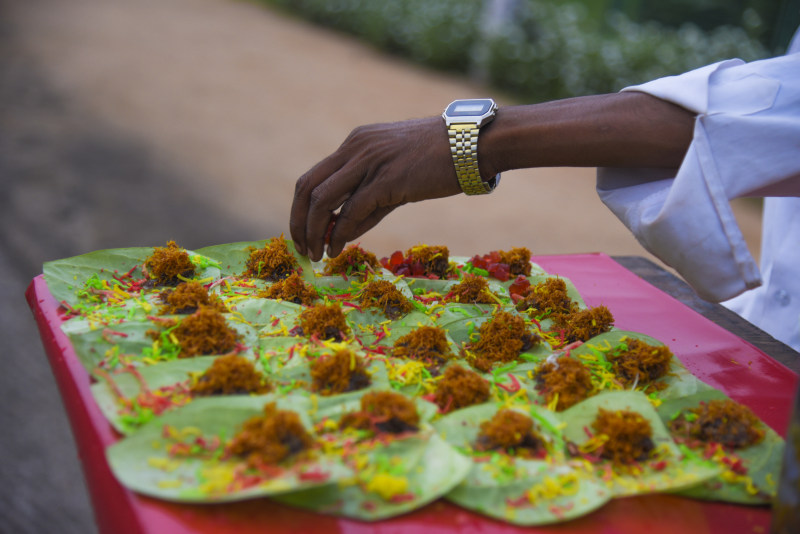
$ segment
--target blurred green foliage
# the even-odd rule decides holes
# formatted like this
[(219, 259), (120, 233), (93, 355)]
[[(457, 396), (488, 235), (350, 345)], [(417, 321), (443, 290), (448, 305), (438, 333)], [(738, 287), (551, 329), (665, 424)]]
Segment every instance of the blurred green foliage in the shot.
[(782, 4), (794, 3), (798, 0), (675, 0), (668, 2), (632, 0), (259, 0), (317, 23), (355, 35), (381, 50), (403, 56), (430, 67), (478, 76), (495, 87), (529, 101), (536, 101), (616, 91), (625, 86), (688, 70), (723, 59), (738, 57), (748, 61), (773, 55), (767, 43), (773, 37), (765, 20), (778, 15)]

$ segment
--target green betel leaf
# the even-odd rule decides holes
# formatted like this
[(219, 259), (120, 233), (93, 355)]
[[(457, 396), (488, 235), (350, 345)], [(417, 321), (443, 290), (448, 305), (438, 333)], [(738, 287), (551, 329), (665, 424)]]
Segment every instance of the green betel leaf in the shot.
[[(79, 293), (87, 289), (87, 282), (91, 279), (107, 282), (111, 288), (121, 283), (117, 279), (129, 274), (134, 279), (144, 279), (141, 267), (149, 256), (153, 254), (154, 247), (135, 247), (129, 248), (101, 250), (69, 258), (47, 262), (43, 266), (44, 276), (50, 291), (59, 302), (63, 301), (72, 306), (79, 305), (83, 300)], [(194, 280), (217, 280), (221, 273), (215, 261), (199, 253), (186, 250), (196, 269)]]
[[(76, 305), (81, 300), (76, 293), (82, 289), (89, 278), (95, 275), (100, 279), (113, 283), (115, 275), (119, 276), (142, 264), (148, 256), (152, 254), (153, 249), (148, 247), (101, 250), (69, 258), (52, 261), (44, 263), (43, 268), (44, 277), (51, 293), (58, 302), (65, 301), (71, 305)], [(140, 271), (137, 275), (142, 276)]]
[[(566, 286), (567, 295), (572, 301), (572, 302), (577, 304), (580, 309), (584, 309), (588, 308), (579, 292), (570, 279), (560, 276), (549, 274), (534, 274), (532, 271), (532, 275), (528, 278), (532, 286), (545, 282), (549, 279), (556, 278), (563, 280)], [(514, 281), (506, 283), (509, 285)]]
[[(666, 376), (649, 383), (643, 380), (632, 385), (624, 384), (615, 374), (609, 353), (625, 345), (631, 339), (639, 340), (651, 346), (664, 347), (663, 343), (649, 336), (635, 332), (614, 329), (609, 332), (598, 335), (568, 352), (569, 356), (578, 360), (592, 373), (592, 381), (597, 391), (619, 391), (633, 388), (647, 393), (652, 402), (657, 403), (661, 401), (693, 394), (708, 387), (688, 371), (676, 356), (672, 356)], [(557, 362), (557, 356), (565, 356), (566, 352), (561, 352), (554, 356), (544, 352), (534, 352), (528, 363), (518, 366), (513, 372), (517, 374), (534, 374), (547, 358)]]
[(360, 338), (364, 346), (374, 349), (382, 348), (386, 349), (391, 348), (396, 340), (420, 326), (435, 326), (432, 320), (427, 314), (417, 311), (413, 311), (401, 318), (394, 321), (389, 320), (380, 312), (366, 311), (360, 312), (352, 308), (345, 316), (354, 336)]
[[(697, 456), (678, 448), (651, 403), (643, 393), (635, 391), (610, 391), (601, 393), (575, 405), (559, 414), (564, 424), (563, 431), (564, 439), (573, 444), (592, 465), (598, 480), (604, 482), (614, 497), (666, 491), (675, 491), (694, 486), (719, 474), (719, 468)], [(600, 409), (613, 412), (626, 411), (635, 412), (645, 419), (652, 430), (651, 438), (654, 448), (647, 460), (637, 461), (631, 459), (630, 464), (620, 465), (601, 458), (603, 440), (599, 439), (600, 431), (594, 431), (592, 425), (598, 416)]]
[[(358, 390), (329, 395), (320, 395), (313, 391), (313, 380), (311, 374), (312, 362), (306, 359), (301, 364), (284, 367), (273, 374), (272, 378), (281, 393), (291, 391), (301, 394), (305, 393), (316, 397), (315, 404), (317, 410), (329, 404), (338, 404), (352, 398), (360, 398), (365, 392), (378, 389), (384, 390), (389, 388), (389, 381), (385, 363), (375, 359), (367, 361), (366, 370), (370, 377), (370, 384), (366, 387)], [(336, 350), (328, 348), (318, 354), (330, 354)]]
[[(480, 431), (480, 424), (490, 420), (504, 405), (493, 402), (489, 402), (460, 409), (440, 418), (434, 423), (434, 427), (447, 442), (461, 450), (472, 451)], [(535, 431), (546, 441), (549, 455), (558, 455), (562, 453), (564, 444), (559, 427), (562, 423), (556, 414), (540, 406), (532, 405), (514, 406), (514, 409), (533, 418)], [(486, 456), (486, 454), (479, 454), (479, 456)]]
[[(315, 423), (326, 420), (337, 421), (346, 413), (359, 411), (361, 398), (367, 393), (378, 391), (391, 391), (380, 382), (373, 386), (354, 392), (326, 397), (318, 396), (313, 401), (314, 407), (310, 415)], [(421, 398), (412, 398), (422, 423), (429, 423), (436, 415), (438, 409), (436, 405)]]
[(400, 515), (421, 507), (448, 493), (458, 484), (470, 469), (471, 462), (461, 455), (435, 433), (430, 433), (423, 438), (401, 440), (368, 455), (352, 479), (338, 486), (323, 486), (308, 490), (289, 493), (277, 497), (277, 501), (323, 513), (370, 521), (384, 519)]
[(295, 411), (309, 428), (305, 412), (308, 407), (308, 399), (269, 395), (257, 397), (204, 398), (155, 419), (108, 449), (107, 456), (111, 469), (123, 485), (136, 492), (166, 500), (188, 502), (225, 502), (279, 494), (334, 483), (351, 475), (351, 471), (338, 460), (320, 453), (313, 459), (288, 460), (272, 468), (261, 471), (248, 467), (244, 459), (226, 456), (225, 447), (246, 420), (261, 413), (265, 403), (275, 401), (279, 409)]
[(527, 476), (502, 485), (484, 486), (461, 484), (448, 494), (445, 498), (458, 505), (482, 514), (514, 524), (528, 526), (552, 524), (580, 517), (600, 508), (611, 499), (611, 494), (604, 486), (577, 470), (566, 465), (549, 464), (545, 462), (538, 462), (535, 470), (531, 467)]
[(539, 406), (518, 406), (514, 408), (534, 419), (534, 431), (546, 442), (547, 455), (540, 459), (528, 459), (516, 457), (504, 451), (479, 452), (474, 449), (483, 423), (492, 419), (502, 406), (492, 402), (458, 410), (433, 423), (436, 429), (448, 442), (472, 459), (472, 468), (463, 482), (447, 495), (447, 499), (463, 507), (516, 524), (531, 526), (557, 522), (581, 516), (600, 507), (610, 499), (611, 494), (584, 472), (568, 465), (564, 458), (564, 443), (559, 432), (560, 420), (556, 414)]
[[(188, 390), (192, 374), (200, 374), (206, 371), (216, 358), (212, 355), (165, 362), (155, 365), (138, 369), (125, 369), (115, 373), (107, 373), (94, 370), (99, 380), (91, 386), (91, 391), (101, 410), (115, 429), (123, 434), (131, 433), (144, 423), (163, 412), (174, 409), (193, 400)], [(136, 399), (140, 394), (144, 394), (142, 399)], [(146, 392), (141, 388), (146, 385)]]
[[(315, 278), (314, 284), (320, 293), (337, 295), (344, 294), (355, 294), (365, 281), (380, 280), (387, 280), (392, 282), (396, 286), (410, 299), (412, 294), (406, 283), (388, 270), (380, 267), (377, 271), (371, 272), (354, 271), (349, 275), (344, 274), (336, 275), (326, 275), (318, 274)], [(316, 273), (322, 273), (325, 267), (324, 262), (310, 262)]]
[(260, 298), (249, 298), (232, 302), (228, 307), (233, 316), (251, 325), (262, 328), (267, 327), (276, 328), (282, 321), (286, 326), (294, 324), (298, 316), (303, 309), (302, 305), (286, 301), (282, 301)]
[[(111, 370), (128, 365), (140, 366), (178, 359), (181, 353), (180, 346), (174, 343), (168, 334), (169, 329), (158, 323), (149, 320), (143, 321), (126, 321), (115, 325), (105, 326), (90, 319), (74, 318), (62, 325), (62, 330), (70, 338), (77, 356), (86, 369), (91, 372), (94, 368), (102, 363), (106, 369)], [(230, 314), (224, 314), (229, 327), (241, 335), (240, 343), (245, 347), (244, 354), (252, 354), (252, 347), (256, 345), (258, 333), (254, 328), (237, 320)], [(183, 321), (188, 315), (168, 317)]]
[[(113, 369), (125, 363), (141, 362), (145, 350), (152, 347), (153, 343), (147, 332), (153, 329), (154, 325), (148, 322), (127, 322), (109, 327), (97, 324), (87, 319), (75, 318), (63, 324), (62, 329), (69, 338), (72, 344), (77, 356), (87, 371), (91, 371), (102, 362), (106, 362), (107, 368)], [(178, 357), (177, 353), (170, 358)]]
[[(717, 444), (706, 444), (693, 440), (686, 440), (682, 437), (673, 433), (675, 439), (683, 442), (699, 455), (710, 457), (723, 471), (721, 475), (692, 488), (679, 492), (680, 495), (702, 499), (724, 501), (743, 504), (762, 504), (771, 502), (776, 494), (784, 448), (784, 440), (761, 421), (757, 427), (764, 431), (764, 438), (760, 443), (744, 448), (733, 450), (727, 449)], [(728, 400), (727, 396), (720, 391), (709, 389), (683, 398), (668, 400), (658, 407), (658, 413), (668, 428), (671, 421), (687, 410), (697, 408), (701, 403), (713, 400)]]
[[(662, 378), (656, 380), (655, 384), (664, 384), (664, 389), (650, 388), (651, 384), (641, 381), (636, 383), (636, 389), (650, 393), (651, 398), (665, 400), (693, 394), (706, 386), (690, 373), (678, 358), (673, 355), (667, 374)], [(661, 347), (665, 344), (649, 336), (635, 332), (619, 330), (611, 330), (613, 331), (598, 335), (572, 351), (571, 354), (588, 363), (593, 362), (601, 363), (608, 360), (609, 351), (624, 344), (631, 339), (639, 340), (651, 346)], [(604, 389), (615, 389), (623, 387), (619, 384), (608, 383), (613, 379), (606, 377), (602, 384)]]
[(213, 259), (219, 263), (222, 276), (239, 276), (244, 272), (246, 261), (249, 259), (251, 248), (262, 248), (266, 244), (267, 240), (256, 241), (240, 242), (211, 246), (199, 249), (197, 252)]
[(484, 321), (490, 319), (493, 313), (498, 309), (498, 305), (481, 304), (445, 303), (441, 308), (434, 309), (433, 313), (436, 324), (441, 327), (452, 331), (452, 326), (466, 320), (474, 320), (479, 319), (478, 325)]
[[(241, 242), (205, 247), (196, 252), (215, 260), (219, 263), (222, 276), (241, 276), (245, 270), (247, 261), (252, 250), (263, 248), (271, 240)], [(307, 282), (314, 284), (315, 275), (310, 260), (305, 256), (300, 255), (296, 250), (291, 240), (286, 240), (288, 249), (294, 256), (302, 270), (301, 277)], [(259, 286), (269, 285), (262, 281), (258, 281)]]

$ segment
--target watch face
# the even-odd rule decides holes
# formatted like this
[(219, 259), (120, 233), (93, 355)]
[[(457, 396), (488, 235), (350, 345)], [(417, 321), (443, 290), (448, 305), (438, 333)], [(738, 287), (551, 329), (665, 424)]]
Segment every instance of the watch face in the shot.
[(489, 112), (492, 108), (494, 104), (494, 101), (490, 99), (473, 99), (471, 100), (457, 100), (450, 104), (445, 112), (446, 115), (452, 118), (459, 117), (479, 117)]

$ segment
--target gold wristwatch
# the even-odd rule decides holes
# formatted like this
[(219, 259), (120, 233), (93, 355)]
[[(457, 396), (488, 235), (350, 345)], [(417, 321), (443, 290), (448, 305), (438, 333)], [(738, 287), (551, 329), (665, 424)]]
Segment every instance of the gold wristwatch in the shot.
[(459, 183), (463, 192), (468, 195), (488, 194), (494, 190), (500, 181), (500, 173), (493, 177), (487, 183), (481, 179), (478, 165), (477, 148), (479, 132), (480, 128), (494, 119), (497, 109), (497, 104), (491, 99), (471, 99), (467, 100), (456, 100), (447, 107), (442, 115), (445, 121), (448, 132), (451, 151)]

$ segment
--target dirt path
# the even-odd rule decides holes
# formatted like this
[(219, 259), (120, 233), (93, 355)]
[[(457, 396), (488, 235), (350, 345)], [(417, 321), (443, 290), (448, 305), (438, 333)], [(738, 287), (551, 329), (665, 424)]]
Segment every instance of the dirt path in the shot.
[[(32, 321), (23, 311), (22, 292), (43, 261), (109, 247), (160, 244), (172, 238), (190, 248), (236, 240), (260, 239), (288, 231), (288, 214), (295, 178), (333, 150), (356, 125), (436, 114), (454, 98), (489, 95), (508, 103), (502, 96), (461, 79), (426, 71), (368, 49), (353, 41), (243, 1), (227, 0), (42, 0), (32, 1), (0, 0), (0, 281), (3, 306), (0, 332), (6, 372), (0, 374), (0, 428), (15, 430), (0, 435), (0, 463), (0, 524), (17, 533), (83, 533), (92, 531), (92, 521), (68, 427)], [(646, 254), (624, 227), (603, 207), (594, 193), (592, 169), (544, 169), (508, 173), (497, 193), (484, 198), (453, 198), (404, 207), (365, 237), (361, 244), (382, 255), (422, 242), (448, 245), (456, 255), (525, 245), (537, 254), (598, 251), (614, 254)], [(736, 208), (749, 243), (758, 243), (758, 212), (744, 202)]]

